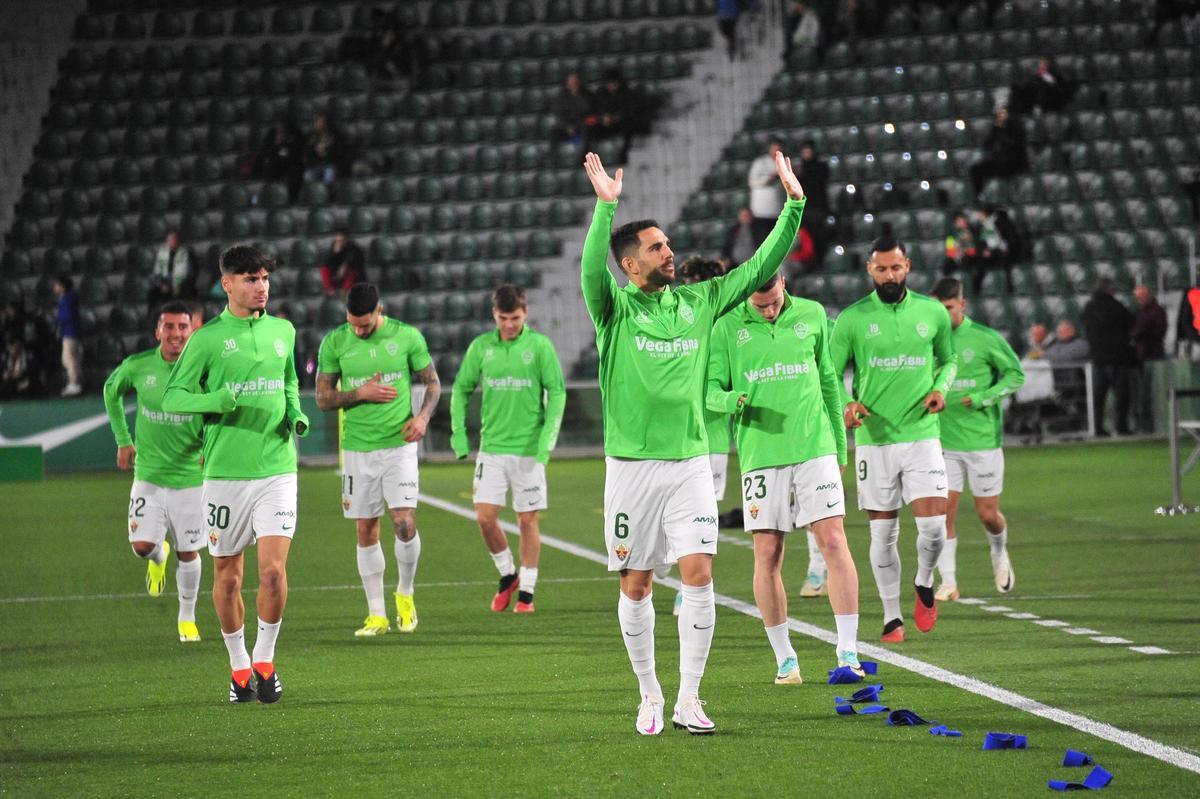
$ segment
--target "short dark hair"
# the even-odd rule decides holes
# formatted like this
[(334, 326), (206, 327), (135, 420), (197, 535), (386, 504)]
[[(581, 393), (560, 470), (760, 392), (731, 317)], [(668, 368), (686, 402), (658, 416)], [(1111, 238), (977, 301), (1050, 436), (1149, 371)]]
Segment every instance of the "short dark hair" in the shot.
[(189, 303), (178, 300), (173, 300), (165, 303), (159, 308), (159, 317), (165, 314), (184, 314), (190, 317), (193, 313)]
[(614, 257), (619, 265), (623, 257), (627, 255), (631, 247), (636, 251), (640, 244), (639, 234), (643, 230), (660, 226), (654, 219), (644, 219), (628, 223), (613, 230), (610, 237), (610, 247)]
[(274, 259), (252, 246), (243, 244), (231, 246), (222, 252), (219, 259), (219, 268), (222, 273), (227, 275), (242, 274), (257, 274), (260, 270), (265, 269), (270, 272), (274, 271), (275, 265)]
[(679, 267), (679, 273), (687, 283), (699, 282), (717, 277), (725, 273), (725, 267), (720, 261), (709, 259), (698, 254), (685, 259)]
[(346, 225), (342, 225), (335, 228), (334, 231), (335, 236), (340, 235), (349, 238), (349, 229)]
[(1115, 285), (1113, 280), (1107, 276), (1101, 276), (1097, 279), (1094, 291), (1111, 295), (1115, 293)]
[(875, 239), (872, 243), (869, 254), (873, 257), (875, 253), (882, 252), (887, 252), (898, 248), (902, 254), (907, 255), (905, 245), (894, 235), (884, 235)]
[(942, 277), (934, 286), (931, 293), (936, 298), (940, 300), (959, 299), (963, 298), (963, 288), (960, 280), (953, 277)]
[(524, 288), (511, 284), (502, 284), (494, 289), (492, 293), (492, 304), (495, 310), (502, 313), (511, 313), (527, 307), (527, 294)]
[(774, 287), (782, 278), (781, 273), (777, 270), (773, 275), (756, 290), (756, 293), (766, 291)]
[(380, 297), (378, 289), (372, 284), (365, 282), (360, 282), (352, 285), (347, 295), (346, 307), (348, 313), (354, 316), (361, 316), (372, 313), (379, 305)]
[(56, 278), (56, 282), (63, 286), (64, 291), (71, 291), (74, 287), (73, 279), (68, 274), (59, 274)]

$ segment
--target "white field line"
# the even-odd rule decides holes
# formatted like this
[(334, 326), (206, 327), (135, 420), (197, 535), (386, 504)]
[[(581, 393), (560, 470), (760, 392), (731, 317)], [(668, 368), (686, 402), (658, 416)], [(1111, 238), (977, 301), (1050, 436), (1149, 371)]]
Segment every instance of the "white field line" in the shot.
[[(860, 653), (880, 662), (886, 663), (1054, 722), (1117, 744), (1134, 752), (1152, 757), (1171, 765), (1200, 775), (1200, 756), (1167, 745), (1142, 736), (1078, 714), (1056, 708), (1008, 690), (875, 645), (859, 642)], [(607, 556), (590, 549), (543, 533), (541, 537), (543, 544), (607, 567)], [(835, 633), (789, 617), (789, 629), (832, 645), (837, 641)], [(474, 510), (425, 494), (419, 494), (421, 502), (469, 520), (475, 520)], [(755, 618), (762, 618), (753, 604), (718, 593), (715, 598), (717, 604)], [(680, 586), (679, 580), (654, 578), (656, 582), (677, 590)], [(501, 527), (512, 536), (518, 534), (518, 528), (510, 522), (500, 521)]]

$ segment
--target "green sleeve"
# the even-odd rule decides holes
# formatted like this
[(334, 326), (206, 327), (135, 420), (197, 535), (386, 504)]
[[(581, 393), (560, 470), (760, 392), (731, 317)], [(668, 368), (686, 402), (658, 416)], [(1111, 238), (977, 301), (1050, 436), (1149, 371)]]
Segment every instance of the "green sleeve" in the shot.
[(995, 383), (985, 391), (970, 395), (972, 407), (982, 410), (992, 406), (1016, 391), (1024, 384), (1025, 376), (1019, 360), (1009, 344), (999, 335), (995, 333), (992, 353), (992, 365), (999, 373), (999, 377)]
[(103, 398), (110, 425), (118, 447), (131, 446), (133, 442), (127, 423), (123, 399), (124, 395), (132, 388), (132, 382), (124, 361), (110, 374), (103, 387)]
[(542, 386), (546, 393), (545, 418), (538, 444), (538, 461), (544, 464), (548, 463), (550, 455), (556, 445), (561, 425), (566, 399), (566, 392), (561, 365), (552, 343), (546, 338), (540, 352), (540, 375)]
[(294, 347), (288, 353), (284, 368), (285, 417), (290, 430), (294, 431), (299, 437), (306, 437), (309, 431), (310, 423), (307, 417), (301, 409), (298, 386), (298, 378), (295, 367), (294, 356)]
[(739, 393), (729, 390), (731, 385), (730, 364), (727, 337), (722, 330), (715, 330), (711, 338), (706, 384), (705, 405), (710, 411), (734, 415), (738, 410)]
[(935, 372), (933, 390), (939, 391), (945, 396), (950, 391), (957, 373), (957, 356), (954, 348), (952, 336), (952, 327), (948, 312), (943, 308), (939, 308), (940, 312), (939, 322), (933, 342), (933, 350), (937, 368)]
[(477, 343), (473, 341), (467, 349), (452, 387), (451, 396), (451, 446), (457, 458), (465, 458), (470, 450), (466, 426), (467, 409), (470, 396), (475, 390), (478, 384), (480, 373), (480, 361)]
[(586, 306), (594, 325), (598, 328), (605, 323), (613, 308), (617, 285), (607, 265), (607, 259), (611, 233), (611, 227), (617, 203), (597, 200), (591, 224), (586, 237), (581, 260), (581, 285)]
[(332, 331), (322, 339), (318, 352), (317, 365), (317, 369), (318, 373), (327, 374), (340, 374), (341, 370), (337, 354), (334, 350), (333, 340), (334, 336)]
[(414, 338), (414, 345), (409, 352), (409, 367), (412, 372), (419, 372), (432, 364), (432, 358), (429, 351), (427, 343), (422, 333), (414, 327), (412, 331)]
[(852, 321), (844, 310), (834, 323), (830, 336), (829, 349), (831, 367), (836, 377), (838, 394), (840, 398), (840, 405), (842, 409), (854, 398), (845, 390), (844, 377), (846, 368), (851, 359), (852, 355), (850, 326)]
[(707, 282), (710, 292), (710, 298), (715, 316), (720, 317), (744, 301), (770, 278), (777, 271), (794, 244), (807, 198), (794, 200), (789, 197), (772, 231), (748, 261), (731, 270), (727, 274)]
[(830, 333), (823, 309), (822, 308), (817, 356), (821, 390), (826, 412), (830, 422), (835, 441), (839, 466), (844, 466), (847, 462), (847, 441), (846, 430), (842, 412), (843, 407), (841, 385), (841, 374), (834, 367), (830, 351)]
[(201, 389), (202, 380), (207, 374), (210, 355), (204, 348), (204, 344), (192, 336), (174, 366), (162, 399), (163, 410), (169, 413), (209, 413), (216, 414), (230, 412), (236, 407), (236, 400), (231, 390), (226, 387), (221, 387), (214, 391), (205, 393)]

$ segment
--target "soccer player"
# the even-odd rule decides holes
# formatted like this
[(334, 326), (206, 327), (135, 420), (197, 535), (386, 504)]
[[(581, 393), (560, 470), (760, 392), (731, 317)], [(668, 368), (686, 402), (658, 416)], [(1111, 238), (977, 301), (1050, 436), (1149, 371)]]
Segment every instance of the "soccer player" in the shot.
[[(778, 268), (794, 240), (804, 206), (804, 194), (787, 158), (776, 154), (776, 171), (789, 197), (771, 234), (751, 259), (725, 276), (670, 290), (676, 270), (668, 237), (651, 219), (610, 229), (623, 183), (623, 170), (610, 177), (595, 153), (587, 153), (585, 167), (598, 199), (581, 258), (583, 297), (596, 330), (605, 432), (606, 471), (604, 513), (609, 569), (620, 572), (619, 622), (642, 697), (637, 720), (638, 733), (651, 736), (662, 731), (664, 698), (654, 668), (654, 612), (651, 594), (654, 567), (678, 558), (685, 602), (678, 617), (681, 680), (672, 723), (696, 735), (715, 732), (715, 724), (707, 717), (698, 693), (713, 634), (716, 605), (711, 573), (718, 531), (703, 411), (709, 340), (715, 319), (738, 306)], [(608, 246), (630, 282), (621, 289), (607, 267)]]
[(837, 319), (830, 344), (835, 373), (842, 375), (848, 362), (854, 363), (853, 396), (844, 397), (845, 426), (855, 430), (858, 504), (869, 515), (871, 565), (884, 610), (883, 643), (903, 642), (904, 630), (900, 606), (899, 508), (910, 503), (917, 528), (917, 567), (915, 581), (914, 623), (921, 632), (933, 630), (937, 617), (932, 573), (945, 542), (947, 485), (937, 416), (945, 407), (945, 397), (955, 377), (956, 365), (949, 315), (938, 301), (905, 288), (911, 264), (901, 241), (885, 236), (874, 241), (866, 266), (875, 291), (844, 309)]
[(838, 634), (837, 663), (864, 675), (857, 656), (858, 578), (842, 527), (845, 510), (841, 473), (847, 461), (846, 433), (842, 417), (838, 377), (829, 355), (827, 316), (820, 303), (787, 294), (782, 276), (775, 274), (740, 307), (721, 318), (714, 329), (708, 369), (706, 401), (709, 409), (733, 414), (741, 470), (744, 529), (753, 535), (755, 560), (753, 591), (776, 662), (775, 684), (801, 684), (797, 655), (789, 640), (786, 591), (781, 576), (786, 532), (809, 526), (829, 566), (829, 592)]
[[(469, 345), (453, 386), (451, 402), (451, 446), (457, 458), (465, 458), (469, 452), (466, 419), (469, 397), (482, 384), (480, 445), (473, 482), (473, 499), (482, 537), (500, 576), (498, 589), (491, 602), (492, 612), (506, 611), (514, 591), (518, 593), (515, 613), (533, 613), (540, 552), (539, 511), (549, 507), (545, 469), (557, 441), (566, 399), (562, 368), (551, 340), (527, 325), (527, 299), (525, 289), (508, 284), (497, 287), (491, 296), (496, 330), (477, 336)], [(497, 517), (509, 491), (520, 531), (520, 573), (516, 572), (512, 554)]]
[[(181, 301), (171, 301), (161, 307), (154, 335), (160, 346), (127, 357), (110, 375), (103, 388), (104, 403), (117, 446), (117, 467), (123, 471), (135, 470), (128, 513), (128, 538), (135, 555), (148, 561), (146, 583), (150, 596), (160, 596), (165, 584), (171, 534), (178, 563), (176, 581), (179, 603), (177, 626), (180, 642), (201, 641), (195, 618), (195, 607), (203, 569), (198, 553), (204, 546), (201, 494), (201, 419), (199, 415), (165, 413), (161, 402), (173, 367), (193, 331), (189, 306)], [(137, 395), (136, 444), (127, 426), (123, 397), (132, 389)]]
[(1000, 334), (966, 316), (967, 305), (960, 280), (948, 277), (940, 280), (934, 287), (933, 296), (942, 302), (952, 320), (954, 348), (958, 356), (958, 370), (940, 422), (948, 488), (947, 519), (947, 542), (937, 562), (942, 581), (936, 595), (937, 601), (950, 601), (959, 598), (956, 576), (956, 522), (959, 498), (968, 481), (977, 513), (987, 532), (995, 585), (998, 592), (1007, 594), (1013, 588), (1015, 576), (1007, 550), (1007, 522), (999, 506), (1004, 474), (1002, 399), (1017, 391), (1024, 384), (1024, 374), (1016, 354)]
[[(192, 334), (172, 372), (162, 402), (164, 412), (204, 414), (202, 505), (215, 572), (213, 599), (231, 665), (230, 702), (276, 703), (282, 695), (282, 685), (274, 665), (275, 648), (287, 599), (286, 563), (297, 522), (297, 457), (293, 434), (306, 436), (309, 422), (300, 408), (297, 379), (293, 358), (295, 330), (291, 323), (266, 314), (273, 260), (250, 245), (236, 245), (225, 250), (219, 258), (220, 280), (229, 302), (221, 314)], [(258, 631), (252, 658), (245, 645), (242, 589), (245, 548), (257, 545), (259, 586), (257, 596)]]
[[(355, 636), (370, 637), (386, 634), (389, 630), (383, 585), (386, 562), (380, 542), (380, 517), (387, 510), (395, 532), (394, 553), (399, 570), (395, 598), (398, 631), (412, 634), (418, 623), (413, 594), (421, 543), (415, 520), (419, 485), (417, 444), (423, 437), (442, 391), (424, 336), (415, 328), (383, 314), (377, 287), (363, 282), (354, 284), (347, 293), (346, 322), (326, 335), (319, 348), (316, 389), (318, 407), (325, 411), (344, 409), (343, 442), (342, 507), (345, 518), (355, 520), (358, 543), (357, 565), (367, 598), (368, 616)], [(416, 373), (425, 390), (422, 406), (415, 415), (412, 411), (410, 373)]]

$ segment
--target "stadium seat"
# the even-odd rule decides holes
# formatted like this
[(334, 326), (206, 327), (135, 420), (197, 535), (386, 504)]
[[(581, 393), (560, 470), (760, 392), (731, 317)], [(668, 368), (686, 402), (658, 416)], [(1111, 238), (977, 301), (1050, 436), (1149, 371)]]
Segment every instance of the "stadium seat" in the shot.
[(276, 35), (289, 35), (301, 33), (304, 27), (300, 11), (295, 7), (284, 5), (276, 9), (272, 15), (271, 32)]
[(314, 9), (310, 28), (312, 32), (325, 34), (339, 32), (343, 27), (343, 21), (340, 13), (336, 7), (319, 5)]
[(123, 243), (128, 235), (125, 225), (120, 216), (101, 216), (97, 222), (95, 232), (95, 237), (98, 244), (111, 246)]
[(418, 222), (415, 214), (409, 207), (399, 206), (391, 209), (388, 216), (387, 231), (390, 233), (408, 233), (417, 230), (418, 226)]
[(234, 13), (230, 31), (233, 35), (241, 37), (254, 37), (263, 35), (266, 30), (266, 25), (262, 14), (256, 9), (238, 8)]

